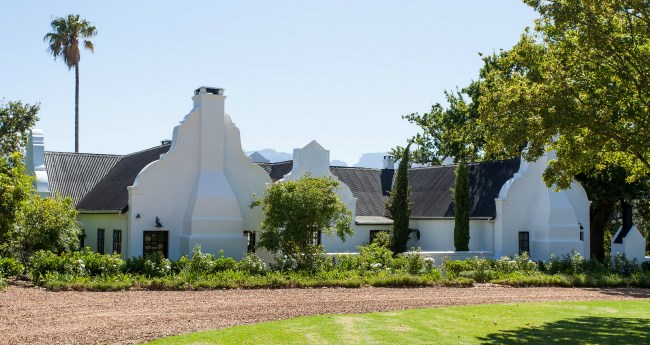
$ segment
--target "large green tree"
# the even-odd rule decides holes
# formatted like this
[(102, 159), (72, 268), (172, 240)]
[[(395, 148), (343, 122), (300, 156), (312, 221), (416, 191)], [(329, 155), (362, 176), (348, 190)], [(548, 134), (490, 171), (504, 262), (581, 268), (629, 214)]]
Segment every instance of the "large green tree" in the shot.
[[(77, 15), (70, 14), (66, 17), (59, 17), (54, 19), (51, 23), (52, 31), (45, 35), (44, 40), (48, 45), (48, 51), (53, 55), (55, 59), (62, 58), (68, 69), (74, 68), (75, 72), (75, 152), (79, 152), (79, 73), (80, 47), (82, 47), (94, 53), (94, 44), (88, 38), (94, 37), (97, 33), (96, 27), (91, 25), (91, 23)], [(84, 41), (80, 45), (80, 40)]]
[(410, 233), (409, 224), (411, 212), (410, 205), (410, 197), (411, 189), (408, 182), (409, 153), (410, 147), (409, 143), (404, 150), (400, 161), (394, 183), (387, 206), (393, 220), (392, 232), (391, 249), (395, 254), (405, 252), (407, 248), (407, 243), (410, 237)]
[(275, 183), (266, 188), (264, 196), (256, 200), (252, 206), (259, 205), (263, 206), (264, 219), (260, 227), (260, 238), (257, 245), (274, 253), (280, 252), (293, 262), (297, 268), (305, 268), (313, 257), (323, 251), (317, 240), (321, 233), (328, 235), (336, 235), (342, 240), (353, 233), (351, 212), (339, 198), (336, 192), (339, 187), (339, 182), (331, 178), (313, 177), (308, 175), (297, 180)]
[(81, 231), (77, 217), (78, 213), (71, 198), (55, 196), (50, 198), (44, 198), (33, 191), (23, 204), (19, 221), (10, 241), (12, 250), (24, 263), (38, 250), (47, 250), (58, 253), (70, 251), (78, 249)]
[(566, 189), (574, 178), (579, 179), (587, 191), (592, 202), (591, 245), (592, 256), (600, 259), (604, 257), (604, 234), (616, 212), (618, 199), (647, 198), (650, 151), (648, 143), (650, 112), (650, 22), (648, 1), (617, 0), (523, 0), (541, 14), (534, 28), (526, 30), (517, 44), (511, 49), (500, 53), (493, 68), (486, 72), (482, 84), (479, 110), (481, 125), (486, 136), (486, 152), (494, 152), (505, 146), (525, 141), (529, 144), (525, 157), (530, 160), (537, 158), (549, 147), (557, 152), (557, 160), (551, 162), (544, 175), (547, 184)]
[[(450, 157), (457, 163), (461, 161), (474, 162), (485, 160), (506, 159), (520, 156), (525, 141), (513, 144), (490, 153), (485, 151), (485, 134), (480, 122), (479, 108), (481, 92), (481, 83), (486, 73), (495, 66), (498, 56), (490, 55), (482, 58), (485, 66), (479, 71), (479, 79), (471, 82), (468, 86), (454, 91), (444, 91), (444, 97), (447, 104), (446, 108), (440, 103), (435, 103), (429, 113), (411, 113), (401, 117), (420, 127), (421, 131), (407, 141), (417, 146), (411, 153), (412, 162), (424, 165), (436, 165), (441, 163), (445, 158)], [(398, 146), (390, 152), (397, 158), (401, 158), (404, 149)]]
[(487, 140), (486, 151), (493, 152), (522, 141), (529, 142), (526, 158), (535, 160), (549, 147), (557, 151), (557, 159), (551, 163), (545, 173), (546, 183), (556, 183), (559, 188), (567, 188), (575, 175), (610, 166), (625, 168), (628, 183), (643, 178), (650, 173), (650, 62), (650, 2), (641, 0), (523, 0), (541, 15), (532, 30), (527, 29), (513, 49), (500, 53), (496, 66), (487, 73), (482, 84), (479, 109)]
[(16, 229), (22, 215), (24, 203), (29, 197), (33, 189), (33, 179), (25, 173), (21, 155), (17, 151), (6, 157), (0, 157), (0, 255), (8, 253), (11, 249), (10, 242), (13, 233)]
[(464, 161), (460, 161), (457, 166), (455, 172), (456, 177), (453, 189), (454, 211), (454, 246), (457, 251), (469, 251), (470, 231), (470, 196), (469, 183), (470, 178), (467, 165)]
[(27, 133), (34, 125), (38, 119), (37, 114), (39, 110), (39, 105), (24, 104), (19, 101), (10, 101), (6, 103), (0, 101), (0, 157), (6, 157), (14, 152), (17, 152), (24, 148), (27, 142)]

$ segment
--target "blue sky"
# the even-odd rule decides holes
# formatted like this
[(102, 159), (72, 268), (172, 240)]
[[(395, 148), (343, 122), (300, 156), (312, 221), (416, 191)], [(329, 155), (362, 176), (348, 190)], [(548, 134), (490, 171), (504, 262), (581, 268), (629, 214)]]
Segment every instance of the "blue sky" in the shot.
[(97, 27), (94, 55), (84, 50), (81, 57), (80, 144), (82, 152), (126, 154), (157, 145), (161, 139), (171, 137), (173, 128), (190, 111), (192, 91), (201, 84), (226, 88), (226, 110), (240, 129), (243, 149), (250, 150), (268, 148), (288, 152), (315, 139), (331, 152), (331, 157), (354, 165), (363, 152), (380, 152), (405, 143), (418, 129), (401, 118), (403, 114), (428, 111), (433, 103), (444, 101), (443, 90), (465, 85), (476, 78), (481, 62), (478, 52), (488, 53), (513, 46), (526, 26), (532, 26), (535, 13), (518, 0), (398, 1), (363, 0), (295, 1), (40, 1), (4, 1), (0, 6), (0, 98), (41, 104), (39, 127), (45, 131), (46, 150), (74, 151), (74, 73), (48, 55), (43, 38), (53, 17), (79, 14)]

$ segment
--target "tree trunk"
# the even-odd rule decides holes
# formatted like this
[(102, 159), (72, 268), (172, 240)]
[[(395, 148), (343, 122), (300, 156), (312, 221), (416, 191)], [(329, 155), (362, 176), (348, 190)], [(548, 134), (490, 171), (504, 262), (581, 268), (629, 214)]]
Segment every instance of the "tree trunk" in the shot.
[(75, 66), (75, 153), (79, 153), (79, 65), (78, 62)]
[(617, 200), (615, 199), (601, 199), (591, 208), (590, 213), (591, 218), (590, 235), (590, 241), (591, 257), (603, 262), (605, 254), (604, 249), (604, 241), (606, 229), (610, 222), (612, 215), (615, 211)]

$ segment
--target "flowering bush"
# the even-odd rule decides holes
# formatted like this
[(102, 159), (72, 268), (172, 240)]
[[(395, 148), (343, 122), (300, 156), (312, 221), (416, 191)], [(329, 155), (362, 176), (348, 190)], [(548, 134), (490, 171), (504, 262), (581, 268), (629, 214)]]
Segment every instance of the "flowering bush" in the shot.
[(583, 272), (585, 262), (584, 258), (581, 254), (574, 250), (568, 253), (563, 255), (559, 258), (554, 254), (552, 254), (550, 260), (544, 263), (544, 267), (547, 273), (550, 274), (564, 273), (565, 274), (578, 274)]
[(140, 274), (149, 277), (161, 277), (170, 274), (172, 270), (172, 265), (171, 261), (163, 256), (159, 251), (158, 253), (145, 257), (133, 257), (126, 260), (125, 271), (134, 274)]
[(265, 273), (266, 268), (266, 264), (254, 253), (248, 253), (238, 264), (238, 269), (241, 271), (246, 272), (252, 275), (260, 275)]

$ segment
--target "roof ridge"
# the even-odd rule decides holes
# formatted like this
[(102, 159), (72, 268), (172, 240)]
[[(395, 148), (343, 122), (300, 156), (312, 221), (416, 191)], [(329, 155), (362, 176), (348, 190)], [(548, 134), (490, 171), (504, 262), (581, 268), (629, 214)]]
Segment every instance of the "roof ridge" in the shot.
[(76, 156), (74, 155), (94, 156), (101, 156), (120, 157), (124, 157), (125, 155), (116, 154), (96, 153), (86, 153), (80, 152), (78, 153), (74, 152), (54, 151), (44, 151), (45, 154), (60, 154), (71, 155)]
[[(124, 155), (123, 157), (133, 156), (134, 155), (142, 153), (147, 151), (151, 151), (157, 149), (167, 146), (171, 146), (171, 144), (165, 144), (163, 145), (159, 145), (152, 147), (144, 149)], [(168, 150), (167, 152), (169, 152)]]
[[(346, 166), (330, 166), (332, 169), (332, 167), (337, 168), (351, 169), (368, 170), (378, 171), (383, 170), (387, 170), (385, 169), (378, 168), (364, 167)], [(394, 169), (387, 169), (390, 170), (396, 170)]]

